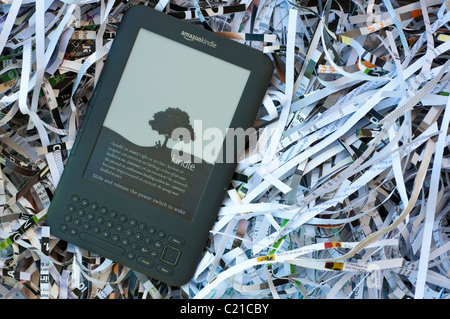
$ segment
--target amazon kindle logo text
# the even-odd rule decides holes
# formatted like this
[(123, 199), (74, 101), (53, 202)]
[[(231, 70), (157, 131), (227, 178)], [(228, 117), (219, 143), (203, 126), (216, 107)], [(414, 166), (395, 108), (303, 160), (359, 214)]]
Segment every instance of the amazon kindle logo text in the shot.
[(214, 41), (208, 41), (206, 38), (194, 35), (185, 31), (182, 31), (181, 34), (187, 41), (191, 41), (191, 42), (195, 41), (209, 46), (216, 49), (217, 45)]

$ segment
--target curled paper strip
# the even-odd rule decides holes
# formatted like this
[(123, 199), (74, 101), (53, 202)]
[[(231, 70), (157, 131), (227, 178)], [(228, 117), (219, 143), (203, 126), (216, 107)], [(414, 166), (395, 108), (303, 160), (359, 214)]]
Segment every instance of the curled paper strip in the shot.
[[(390, 1), (286, 1), (264, 0), (239, 2), (114, 0), (0, 1), (0, 269), (0, 297), (36, 299), (208, 298), (357, 299), (450, 298), (450, 137), (449, 133), (450, 111), (450, 0)], [(54, 237), (45, 222), (45, 216), (94, 89), (124, 12), (136, 5), (145, 5), (262, 51), (270, 57), (274, 66), (274, 73), (254, 125), (256, 136), (241, 158), (194, 277), (182, 287), (173, 287)]]

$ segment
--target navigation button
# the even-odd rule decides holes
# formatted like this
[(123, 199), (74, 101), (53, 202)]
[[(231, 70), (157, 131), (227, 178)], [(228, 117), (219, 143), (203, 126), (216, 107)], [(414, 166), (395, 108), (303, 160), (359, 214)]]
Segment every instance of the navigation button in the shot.
[(173, 247), (166, 245), (164, 248), (160, 258), (161, 260), (162, 261), (172, 266), (175, 266), (177, 263), (181, 254), (179, 250)]

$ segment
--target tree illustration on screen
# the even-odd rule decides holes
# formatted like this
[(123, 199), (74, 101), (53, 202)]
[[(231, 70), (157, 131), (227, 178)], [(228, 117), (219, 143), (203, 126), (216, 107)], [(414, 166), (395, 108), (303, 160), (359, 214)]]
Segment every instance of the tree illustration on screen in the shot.
[(153, 119), (148, 122), (152, 129), (165, 137), (165, 140), (162, 146), (166, 147), (168, 140), (172, 138), (172, 133), (175, 129), (180, 128), (184, 128), (188, 130), (190, 134), (187, 139), (186, 136), (179, 136), (175, 140), (181, 139), (183, 142), (187, 143), (195, 139), (194, 131), (190, 123), (189, 115), (184, 111), (178, 108), (172, 108), (170, 107), (165, 110), (157, 112), (153, 115)]

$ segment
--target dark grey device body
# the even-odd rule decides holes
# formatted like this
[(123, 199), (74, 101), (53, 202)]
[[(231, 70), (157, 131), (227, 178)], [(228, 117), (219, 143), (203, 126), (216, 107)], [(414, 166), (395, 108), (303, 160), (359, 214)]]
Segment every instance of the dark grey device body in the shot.
[[(261, 104), (273, 71), (271, 60), (259, 51), (144, 6), (135, 6), (125, 13), (85, 115), (48, 212), (46, 221), (54, 236), (117, 262), (149, 276), (172, 285), (180, 285), (189, 281), (195, 271), (237, 164), (215, 160), (200, 163), (178, 160), (169, 155), (169, 144), (181, 143), (169, 136), (168, 129), (180, 126), (192, 133), (192, 140), (201, 138), (193, 120), (212, 126), (216, 123), (231, 128), (247, 128), (252, 125)], [(223, 155), (225, 139), (221, 144)]]

